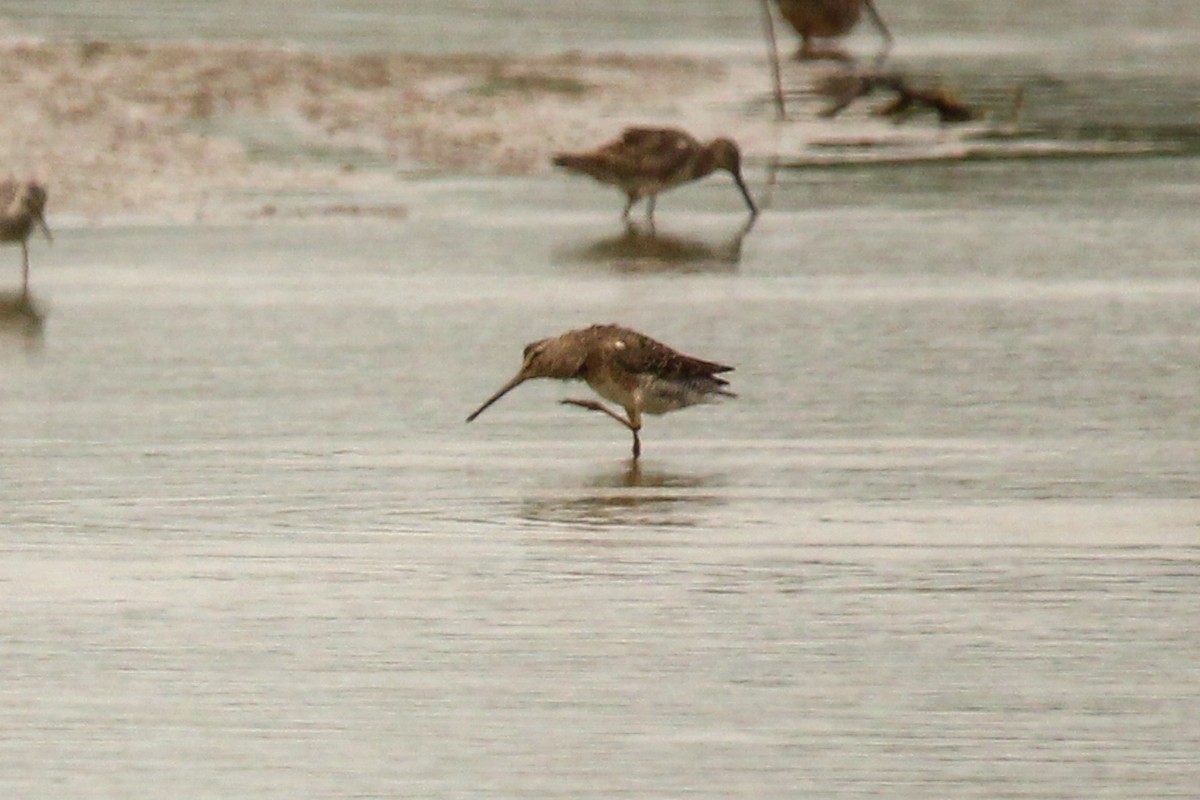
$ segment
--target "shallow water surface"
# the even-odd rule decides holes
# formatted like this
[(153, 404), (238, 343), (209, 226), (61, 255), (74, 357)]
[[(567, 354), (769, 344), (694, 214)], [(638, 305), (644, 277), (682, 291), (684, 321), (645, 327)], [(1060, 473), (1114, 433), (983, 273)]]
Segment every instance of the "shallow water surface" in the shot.
[[(613, 194), (559, 179), (417, 182), (404, 197), (409, 219), (61, 231), (55, 247), (35, 249), (41, 333), (3, 338), (3, 556), (6, 788), (12, 796), (540, 796), (904, 796), (1188, 796), (1196, 778), (1197, 626), (1200, 430), (1194, 398), (1200, 340), (1194, 161), (1026, 166), (810, 172), (778, 179), (766, 214), (746, 233), (734, 190), (716, 179), (660, 202), (658, 232), (622, 231)], [(734, 363), (735, 400), (647, 421), (643, 464), (629, 464), (627, 434), (609, 421), (556, 405), (570, 391), (550, 383), (525, 385), (468, 427), (462, 417), (516, 369), (524, 342), (592, 321), (620, 320), (692, 352)], [(1091, 181), (1128, 191), (1118, 209), (1086, 187)]]
[[(235, 225), (154, 226), (55, 220), (55, 244), (33, 243), (33, 298), (13, 294), (20, 251), (5, 247), (0, 296), (0, 674), (0, 793), (7, 797), (733, 797), (1065, 798), (1194, 797), (1200, 674), (1200, 412), (1195, 401), (1200, 371), (1200, 161), (1188, 156), (845, 167), (748, 173), (766, 212), (749, 228), (736, 190), (720, 176), (663, 197), (655, 230), (621, 226), (617, 193), (569, 178), (421, 177), (378, 197), (277, 197), (278, 217)], [(523, 386), (468, 426), (463, 418), (517, 369), (523, 344), (575, 326), (617, 320), (696, 355), (732, 364), (736, 399), (646, 421), (643, 462), (630, 464), (628, 434), (609, 420), (557, 404), (588, 389), (540, 381)], [(303, 214), (335, 206), (408, 209), (406, 215)]]

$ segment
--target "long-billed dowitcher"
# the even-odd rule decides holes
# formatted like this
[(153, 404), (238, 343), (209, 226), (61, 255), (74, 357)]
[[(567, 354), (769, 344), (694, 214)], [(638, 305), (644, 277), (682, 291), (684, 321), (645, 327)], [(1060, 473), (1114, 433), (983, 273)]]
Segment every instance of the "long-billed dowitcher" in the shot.
[(801, 37), (801, 45), (797, 57), (801, 59), (811, 59), (832, 57), (848, 61), (847, 56), (839, 50), (818, 48), (813, 40), (838, 38), (847, 35), (859, 22), (865, 9), (884, 40), (884, 50), (889, 49), (893, 40), (891, 34), (875, 6), (873, 0), (777, 0), (781, 14)]
[(469, 423), (504, 395), (525, 381), (536, 378), (582, 379), (602, 397), (623, 407), (626, 413), (625, 417), (595, 400), (566, 399), (560, 402), (607, 414), (633, 432), (633, 459), (641, 456), (640, 433), (643, 413), (659, 415), (700, 403), (711, 402), (722, 396), (737, 396), (725, 388), (729, 383), (715, 374), (731, 371), (731, 367), (685, 355), (651, 338), (625, 327), (610, 324), (569, 331), (557, 337), (535, 341), (525, 347), (523, 364), (517, 375), (465, 419)]
[(0, 182), (0, 242), (20, 242), (22, 249), (22, 293), (28, 293), (28, 282), (29, 266), (27, 241), (35, 225), (40, 225), (48, 240), (52, 241), (52, 236), (43, 216), (48, 194), (44, 188), (34, 181), (18, 182), (10, 179)]
[(741, 173), (741, 153), (735, 142), (727, 138), (717, 138), (704, 144), (683, 130), (669, 128), (650, 128), (630, 127), (623, 132), (622, 136), (591, 151), (559, 154), (552, 159), (555, 165), (617, 187), (625, 193), (628, 200), (621, 218), (627, 220), (634, 203), (647, 197), (647, 219), (652, 220), (657, 194), (679, 185), (705, 177), (718, 169), (726, 170), (732, 175), (753, 216), (757, 214), (757, 209)]

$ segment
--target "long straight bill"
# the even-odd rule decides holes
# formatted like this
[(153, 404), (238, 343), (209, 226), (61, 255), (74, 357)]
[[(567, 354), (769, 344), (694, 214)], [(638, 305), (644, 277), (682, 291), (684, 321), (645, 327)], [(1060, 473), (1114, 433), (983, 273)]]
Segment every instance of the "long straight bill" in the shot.
[(48, 241), (53, 242), (53, 236), (42, 214), (38, 213), (36, 217), (36, 221), (44, 233), (45, 236)]
[(748, 189), (741, 175), (735, 173), (733, 177), (745, 200), (750, 210), (752, 216), (758, 215), (758, 210)]
[(471, 422), (489, 407), (514, 388), (524, 382), (525, 378), (523, 374), (518, 374), (486, 401), (476, 410), (466, 418), (467, 424)]

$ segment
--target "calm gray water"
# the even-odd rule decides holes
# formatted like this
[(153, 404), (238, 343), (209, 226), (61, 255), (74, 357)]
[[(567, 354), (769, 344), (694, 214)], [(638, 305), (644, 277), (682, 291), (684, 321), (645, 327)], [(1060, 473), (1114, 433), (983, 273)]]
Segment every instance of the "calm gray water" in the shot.
[[(658, 237), (622, 231), (616, 194), (563, 178), (415, 178), (386, 198), (283, 198), (296, 205), (367, 201), (407, 206), (406, 220), (314, 218), (223, 226), (57, 225), (55, 244), (33, 243), (40, 330), (15, 313), (0, 314), (0, 675), (0, 795), (7, 797), (892, 798), (1192, 798), (1200, 781), (1200, 498), (1200, 165), (1181, 134), (1181, 156), (841, 168), (749, 174), (768, 212), (745, 234), (737, 193), (721, 178), (678, 191), (660, 201)], [(556, 404), (587, 389), (527, 384), (468, 427), (462, 418), (515, 371), (525, 342), (583, 324), (620, 321), (695, 354), (731, 363), (738, 400), (647, 420), (641, 468), (629, 465), (627, 433), (608, 420)], [(1171, 65), (1198, 40), (1166, 11), (1137, 14), (1107, 2), (1100, 29), (1127, 50), (1174, 54), (1097, 68), (1128, 101), (1153, 111), (1130, 136), (1173, 137), (1196, 109), (1169, 104), (1192, 80)], [(1052, 63), (1056, 50), (1025, 18), (976, 3), (922, 3), (895, 12), (896, 35), (949, 43), (968, 33)], [(94, 35), (174, 35), (201, 4), (162, 4), (159, 17), (134, 16), (145, 4), (103, 3)], [(384, 3), (348, 3), (296, 13), (294, 25), (370, 38)], [(493, 15), (498, 41), (517, 36), (512, 4), (405, 4), (431, 31), (474, 10)], [(80, 3), (0, 4), (0, 15), (71, 34)], [(6, 282), (16, 279), (18, 251), (4, 248)], [(699, 30), (727, 4), (700, 3)], [(1161, 3), (1157, 7), (1196, 19), (1193, 4)], [(1076, 2), (1054, 24), (1085, 18)], [(1143, 27), (1121, 39), (1121, 19)], [(1139, 91), (1150, 75), (1164, 94)]]

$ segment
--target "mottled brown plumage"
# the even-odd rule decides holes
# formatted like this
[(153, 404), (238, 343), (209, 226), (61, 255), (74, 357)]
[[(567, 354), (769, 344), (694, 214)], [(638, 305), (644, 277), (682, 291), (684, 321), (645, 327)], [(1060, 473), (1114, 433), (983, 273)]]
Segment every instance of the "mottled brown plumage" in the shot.
[(647, 198), (647, 217), (652, 220), (657, 194), (679, 185), (705, 177), (718, 169), (726, 170), (732, 175), (752, 214), (757, 214), (757, 209), (741, 174), (741, 155), (736, 143), (726, 138), (718, 138), (704, 144), (683, 130), (669, 128), (646, 128), (632, 127), (626, 129), (620, 138), (587, 152), (558, 154), (552, 163), (568, 170), (620, 188), (626, 195), (628, 200), (621, 218), (627, 219), (634, 204), (642, 198)]
[(28, 293), (28, 276), (29, 270), (27, 241), (35, 225), (40, 225), (48, 240), (52, 240), (52, 235), (43, 217), (47, 198), (46, 190), (34, 181), (19, 182), (11, 180), (0, 181), (0, 242), (20, 242), (22, 249), (22, 293)]
[(633, 435), (633, 457), (640, 456), (640, 432), (643, 413), (658, 415), (699, 403), (710, 402), (721, 396), (736, 396), (725, 388), (729, 383), (716, 374), (731, 371), (732, 367), (688, 356), (636, 331), (617, 325), (595, 325), (587, 328), (569, 331), (557, 337), (536, 341), (525, 347), (522, 367), (514, 377), (467, 418), (469, 423), (503, 396), (521, 383), (534, 378), (582, 379), (602, 397), (623, 407), (627, 416), (622, 416), (596, 401), (567, 399), (561, 402), (605, 413), (629, 429)]
[(890, 47), (893, 38), (874, 5), (873, 0), (777, 0), (781, 14), (801, 37), (801, 47), (797, 54), (799, 59), (811, 59), (831, 57), (849, 61), (845, 54), (835, 49), (820, 49), (813, 40), (839, 38), (848, 34), (860, 22), (864, 8), (884, 39), (886, 49)]

